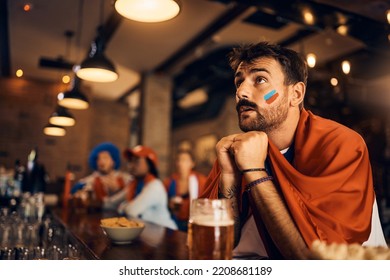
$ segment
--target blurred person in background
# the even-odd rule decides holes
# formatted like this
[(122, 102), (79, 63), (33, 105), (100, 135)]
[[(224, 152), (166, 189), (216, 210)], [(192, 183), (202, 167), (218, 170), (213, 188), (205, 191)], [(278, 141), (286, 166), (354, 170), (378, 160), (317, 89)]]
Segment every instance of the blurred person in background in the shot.
[(150, 147), (138, 145), (132, 149), (128, 149), (123, 152), (128, 161), (129, 171), (131, 175), (135, 178), (130, 184), (127, 191), (126, 201), (121, 203), (118, 209), (119, 214), (125, 214), (131, 218), (139, 218), (143, 220), (164, 226), (171, 229), (178, 229), (171, 217), (168, 208), (168, 200), (167, 193), (163, 184), (163, 183), (159, 178), (157, 167), (158, 163), (157, 155)]
[(203, 191), (203, 186), (206, 180), (206, 176), (194, 170), (195, 164), (194, 157), (190, 151), (186, 150), (179, 150), (176, 155), (175, 164), (175, 172), (168, 178), (163, 181), (168, 193), (169, 207), (173, 218), (178, 226), (179, 230), (187, 231), (190, 207), (191, 200), (198, 198), (199, 194)]
[(104, 210), (116, 210), (119, 205), (124, 199), (127, 187), (132, 178), (128, 173), (119, 170), (121, 164), (120, 157), (120, 151), (115, 145), (109, 142), (105, 142), (94, 147), (89, 156), (89, 166), (95, 171), (90, 175), (81, 179), (72, 187), (71, 192), (74, 199), (80, 199), (88, 204), (88, 203)]
[(28, 192), (33, 194), (46, 191), (46, 187), (49, 181), (48, 175), (45, 168), (43, 164), (38, 161), (38, 149), (34, 147), (31, 151), (28, 156), (27, 167), (23, 170), (21, 174), (18, 174), (19, 178), (21, 178), (21, 184), (22, 192)]

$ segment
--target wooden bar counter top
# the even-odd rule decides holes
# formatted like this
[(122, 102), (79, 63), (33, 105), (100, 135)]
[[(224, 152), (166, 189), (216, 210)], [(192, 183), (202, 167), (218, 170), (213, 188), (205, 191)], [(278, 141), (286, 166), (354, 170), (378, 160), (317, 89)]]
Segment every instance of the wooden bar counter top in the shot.
[(183, 260), (188, 259), (188, 249), (186, 244), (187, 238), (187, 233), (181, 231), (173, 230), (151, 223), (145, 222), (145, 228), (139, 237), (135, 239), (132, 243), (124, 245), (117, 245), (112, 243), (104, 233), (100, 226), (100, 220), (104, 218), (115, 217), (119, 216), (116, 212), (98, 211), (89, 212), (85, 211), (72, 211), (64, 209), (55, 209), (53, 214), (77, 240), (81, 249), (83, 254), (88, 259), (117, 260)]

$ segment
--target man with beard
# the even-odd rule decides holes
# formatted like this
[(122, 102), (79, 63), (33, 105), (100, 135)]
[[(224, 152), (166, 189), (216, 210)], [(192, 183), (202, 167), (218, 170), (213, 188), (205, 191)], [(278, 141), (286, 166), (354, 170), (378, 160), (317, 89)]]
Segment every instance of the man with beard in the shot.
[(91, 175), (79, 180), (79, 182), (74, 185), (71, 191), (73, 198), (81, 200), (86, 206), (101, 207), (106, 210), (116, 210), (119, 204), (124, 200), (128, 185), (132, 178), (129, 174), (119, 170), (120, 166), (120, 153), (118, 148), (113, 144), (109, 142), (105, 142), (94, 147), (89, 156), (89, 165), (94, 171)]
[(310, 257), (310, 248), (314, 240), (320, 240), (329, 243), (357, 243), (369, 246), (386, 246), (378, 215), (367, 148), (362, 138), (354, 131), (342, 125), (315, 115), (303, 108), (308, 73), (306, 63), (295, 51), (263, 42), (233, 49), (229, 56), (230, 64), (235, 73), (236, 99), (239, 125), (243, 133), (230, 135), (223, 138), (216, 145), (217, 159), (205, 185), (205, 190), (200, 197), (229, 199), (232, 203), (235, 222), (235, 247), (233, 253), (234, 258), (306, 259)]

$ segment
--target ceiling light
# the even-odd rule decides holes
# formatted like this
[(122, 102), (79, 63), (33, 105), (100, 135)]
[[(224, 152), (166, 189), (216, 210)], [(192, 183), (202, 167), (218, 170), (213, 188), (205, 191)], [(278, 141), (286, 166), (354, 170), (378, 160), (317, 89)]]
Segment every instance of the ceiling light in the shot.
[(316, 55), (312, 53), (309, 53), (306, 58), (308, 66), (311, 68), (314, 68), (316, 64)]
[(23, 75), (23, 70), (19, 69), (18, 69), (15, 74), (18, 78), (22, 77)]
[(49, 136), (64, 136), (66, 134), (66, 130), (63, 127), (51, 124), (47, 124), (44, 128), (43, 130), (44, 134), (48, 135)]
[(333, 78), (330, 79), (330, 81), (331, 85), (335, 87), (336, 86), (338, 85), (338, 79), (333, 77)]
[(58, 106), (55, 112), (53, 112), (49, 119), (49, 123), (54, 125), (63, 126), (71, 126), (75, 125), (75, 121), (74, 117), (70, 114), (66, 108), (59, 106)]
[(390, 9), (388, 10), (387, 11), (387, 20), (390, 25)]
[(351, 69), (351, 66), (349, 61), (346, 60), (342, 62), (341, 67), (342, 65), (342, 70), (344, 74), (349, 74)]
[(313, 25), (315, 21), (315, 18), (313, 14), (310, 10), (306, 9), (304, 10), (303, 11), (303, 18), (305, 23), (309, 25)]
[(65, 75), (62, 77), (62, 81), (64, 84), (68, 84), (69, 83), (71, 79), (69, 75)]
[(104, 55), (103, 48), (103, 43), (101, 39), (97, 38), (91, 45), (91, 50), (89, 55), (81, 64), (79, 69), (77, 70), (76, 75), (80, 78), (84, 80), (95, 82), (112, 82), (118, 79), (119, 75), (117, 74), (114, 66), (112, 62)]
[(57, 99), (58, 97), (58, 104), (63, 107), (65, 107), (71, 109), (76, 109), (80, 110), (89, 108), (89, 103), (87, 97), (79, 90), (80, 84), (80, 80), (76, 77), (75, 76), (73, 83), (73, 88), (69, 91), (67, 91), (63, 93), (59, 93)]
[(30, 12), (32, 8), (33, 7), (31, 3), (27, 3), (23, 5), (23, 10), (26, 12)]
[(344, 25), (340, 25), (337, 29), (337, 32), (341, 35), (346, 36), (348, 32), (348, 26)]
[(169, 20), (177, 16), (180, 11), (180, 7), (177, 1), (171, 0), (117, 0), (115, 3), (115, 8), (119, 14), (129, 19), (142, 22), (160, 22)]

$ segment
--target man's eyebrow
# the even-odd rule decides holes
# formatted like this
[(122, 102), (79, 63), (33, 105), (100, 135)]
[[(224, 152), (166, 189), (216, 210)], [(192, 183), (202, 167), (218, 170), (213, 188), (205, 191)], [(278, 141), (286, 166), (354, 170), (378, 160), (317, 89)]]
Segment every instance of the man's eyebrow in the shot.
[(254, 68), (250, 70), (251, 75), (252, 74), (258, 72), (265, 72), (269, 74), (270, 74), (270, 71), (265, 68)]
[[(250, 74), (251, 74), (259, 72), (265, 72), (269, 74), (270, 74), (270, 71), (265, 68), (252, 68), (251, 70), (250, 68), (250, 72), (249, 70)], [(241, 71), (237, 71), (235, 74), (235, 78), (240, 77), (242, 76), (242, 72)]]

